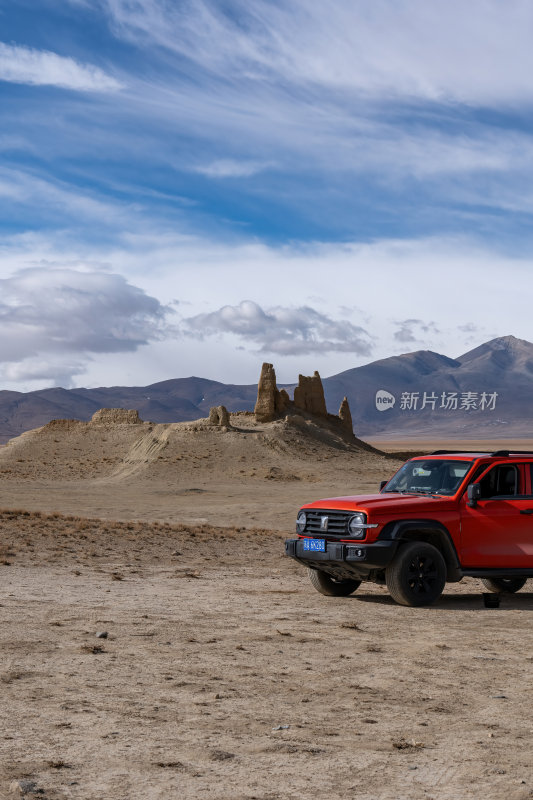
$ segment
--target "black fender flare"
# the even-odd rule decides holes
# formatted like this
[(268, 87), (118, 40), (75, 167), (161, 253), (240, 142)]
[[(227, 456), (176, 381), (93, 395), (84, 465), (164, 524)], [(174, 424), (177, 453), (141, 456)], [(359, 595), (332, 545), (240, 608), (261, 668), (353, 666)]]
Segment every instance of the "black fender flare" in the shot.
[(442, 552), (447, 568), (447, 581), (452, 582), (461, 581), (463, 574), (455, 546), (451, 535), (446, 526), (437, 520), (427, 519), (405, 519), (387, 522), (377, 539), (399, 541), (410, 541), (419, 539), (434, 544)]

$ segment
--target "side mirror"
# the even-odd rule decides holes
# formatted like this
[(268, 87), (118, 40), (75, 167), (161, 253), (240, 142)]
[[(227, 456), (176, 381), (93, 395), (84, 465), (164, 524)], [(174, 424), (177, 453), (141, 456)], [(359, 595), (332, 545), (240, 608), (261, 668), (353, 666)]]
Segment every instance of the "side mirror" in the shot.
[(479, 483), (470, 484), (467, 488), (468, 506), (474, 509), (477, 505), (477, 503), (481, 498), (481, 487)]
[(380, 492), (382, 491), (385, 486), (386, 486), (389, 481), (387, 480), (382, 480), (380, 483)]

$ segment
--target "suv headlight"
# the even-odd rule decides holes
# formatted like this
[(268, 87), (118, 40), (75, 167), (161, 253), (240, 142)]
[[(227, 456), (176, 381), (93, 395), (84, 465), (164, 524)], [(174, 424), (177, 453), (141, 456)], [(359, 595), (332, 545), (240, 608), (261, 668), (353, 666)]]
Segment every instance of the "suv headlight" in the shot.
[(305, 530), (307, 520), (305, 512), (300, 511), (297, 517), (296, 524), (296, 529), (297, 533), (303, 533)]
[(366, 516), (364, 513), (359, 512), (352, 515), (348, 523), (348, 530), (351, 536), (355, 538), (364, 538), (365, 534), (365, 530)]

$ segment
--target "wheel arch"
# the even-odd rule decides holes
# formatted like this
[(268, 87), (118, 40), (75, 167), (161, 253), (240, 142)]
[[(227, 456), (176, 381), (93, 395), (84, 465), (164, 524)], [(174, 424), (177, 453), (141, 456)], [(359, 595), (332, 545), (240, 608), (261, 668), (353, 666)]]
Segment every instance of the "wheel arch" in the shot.
[(405, 520), (393, 521), (386, 524), (380, 534), (379, 539), (393, 540), (402, 542), (415, 541), (423, 541), (433, 545), (440, 551), (446, 564), (448, 582), (457, 582), (461, 580), (463, 575), (455, 546), (450, 533), (444, 525), (436, 520), (426, 519)]

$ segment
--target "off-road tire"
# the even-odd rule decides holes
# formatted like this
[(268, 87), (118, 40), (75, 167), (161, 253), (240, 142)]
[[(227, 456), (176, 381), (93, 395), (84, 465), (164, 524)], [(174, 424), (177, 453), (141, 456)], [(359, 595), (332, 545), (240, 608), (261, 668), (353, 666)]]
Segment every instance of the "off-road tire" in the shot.
[(360, 586), (361, 581), (355, 579), (337, 580), (330, 575), (322, 571), (314, 569), (308, 568), (308, 574), (313, 587), (321, 594), (327, 596), (341, 597), (350, 595)]
[(425, 542), (410, 542), (400, 547), (385, 573), (387, 589), (397, 604), (414, 607), (431, 605), (439, 598), (444, 588), (446, 580), (446, 565), (443, 557), (438, 549), (432, 545)]
[(524, 586), (527, 581), (527, 578), (519, 577), (494, 577), (492, 578), (483, 578), (482, 581), (483, 585), (491, 592), (496, 593), (516, 593)]

